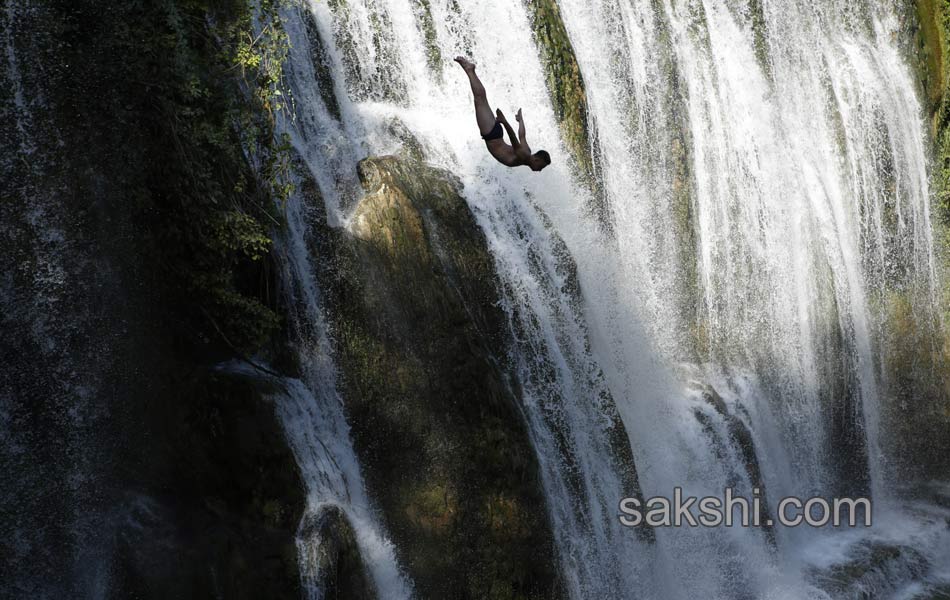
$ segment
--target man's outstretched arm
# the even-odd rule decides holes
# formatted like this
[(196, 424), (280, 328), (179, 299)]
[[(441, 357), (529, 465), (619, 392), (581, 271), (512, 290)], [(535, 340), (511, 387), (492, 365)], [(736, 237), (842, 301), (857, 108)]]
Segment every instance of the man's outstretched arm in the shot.
[(520, 138), (516, 134), (504, 115), (500, 109), (496, 109), (496, 118), (499, 123), (501, 123), (507, 132), (513, 148), (518, 148), (521, 144)]
[(519, 124), (519, 129), (518, 133), (519, 139), (521, 144), (527, 144), (526, 137), (526, 129), (521, 109), (519, 109), (516, 115), (516, 119)]

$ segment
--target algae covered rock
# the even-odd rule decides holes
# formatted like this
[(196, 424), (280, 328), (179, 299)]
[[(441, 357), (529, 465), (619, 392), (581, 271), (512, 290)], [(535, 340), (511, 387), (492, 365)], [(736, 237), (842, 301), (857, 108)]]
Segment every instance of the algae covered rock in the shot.
[(547, 86), (564, 141), (579, 169), (583, 178), (592, 181), (593, 168), (588, 123), (588, 106), (584, 82), (571, 42), (569, 38), (556, 0), (524, 0), (545, 71)]
[(943, 0), (915, 0), (915, 19), (911, 19), (911, 28), (917, 52), (917, 71), (931, 113), (935, 113), (943, 102), (945, 91), (945, 72), (944, 57), (946, 42), (944, 15), (945, 10)]
[[(891, 415), (898, 431), (895, 435), (901, 469), (912, 468), (927, 477), (942, 478), (950, 466), (950, 381), (950, 336), (946, 323), (950, 289), (944, 283), (939, 291), (941, 316), (935, 326), (915, 314), (900, 289), (886, 300), (887, 336), (898, 343), (886, 366), (891, 392), (898, 398)], [(926, 95), (927, 107), (932, 115), (933, 171), (931, 175), (935, 201), (935, 248), (938, 259), (938, 269), (943, 277), (950, 271), (950, 126), (949, 62), (950, 45), (950, 4), (945, 0), (916, 0), (911, 26), (917, 53), (917, 70), (922, 92)]]
[(349, 232), (338, 239), (338, 279), (335, 289), (337, 343), (347, 411), (369, 491), (380, 507), (400, 560), (422, 598), (554, 598), (560, 595), (553, 548), (535, 457), (520, 413), (518, 391), (506, 374), (504, 322), (491, 257), (482, 233), (461, 194), (462, 185), (455, 176), (411, 158), (383, 157), (363, 160), (357, 168), (366, 193), (352, 217)]

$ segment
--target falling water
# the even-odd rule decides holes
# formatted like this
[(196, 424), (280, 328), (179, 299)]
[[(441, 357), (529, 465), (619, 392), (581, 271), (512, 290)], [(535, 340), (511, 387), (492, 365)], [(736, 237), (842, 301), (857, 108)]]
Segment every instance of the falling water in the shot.
[(397, 565), (392, 544), (387, 538), (366, 495), (359, 465), (355, 456), (337, 387), (337, 376), (321, 294), (309, 255), (309, 234), (305, 229), (306, 218), (302, 213), (309, 209), (297, 195), (286, 205), (288, 226), (280, 242), (279, 255), (283, 257), (283, 280), (295, 347), (301, 373), (301, 379), (282, 379), (276, 382), (280, 392), (273, 396), (277, 410), (307, 489), (307, 505), (297, 541), (304, 587), (310, 600), (323, 600), (325, 591), (321, 586), (327, 575), (321, 571), (319, 553), (321, 541), (318, 524), (324, 510), (330, 507), (341, 509), (353, 530), (358, 547), (376, 587), (385, 590), (390, 598), (409, 598), (411, 587)]
[[(883, 348), (877, 340), (889, 291), (904, 290), (918, 311), (932, 311), (936, 284), (929, 206), (926, 136), (912, 73), (902, 52), (900, 9), (874, 1), (630, 0), (558, 0), (585, 83), (590, 112), (591, 147), (603, 191), (602, 210), (567, 158), (524, 5), (506, 0), (347, 0), (307, 2), (285, 14), (293, 46), (288, 77), (297, 109), (287, 131), (319, 185), (329, 224), (343, 228), (360, 193), (354, 166), (361, 157), (397, 152), (410, 136), (420, 144), (428, 161), (456, 173), (493, 254), (514, 341), (511, 350), (568, 588), (574, 598), (825, 598), (808, 575), (872, 539), (913, 545), (935, 565), (946, 536), (902, 515), (871, 533), (831, 534), (807, 530), (703, 529), (658, 530), (655, 542), (620, 528), (615, 515), (618, 500), (634, 492), (613, 433), (622, 423), (645, 496), (668, 495), (679, 485), (690, 496), (720, 496), (727, 485), (748, 496), (756, 486), (772, 497), (869, 493), (885, 507), (889, 464), (881, 433)], [(492, 102), (511, 113), (523, 106), (532, 145), (550, 150), (555, 162), (542, 174), (501, 168), (486, 152), (475, 125), (467, 80), (451, 59), (459, 53), (473, 58)], [(320, 311), (307, 261), (299, 207), (292, 209), (286, 254), (305, 311)], [(314, 418), (315, 405), (333, 410), (332, 439), (347, 439), (338, 397), (285, 403), (297, 424)], [(366, 507), (366, 497), (342, 498), (362, 488), (355, 474), (350, 481), (320, 484), (316, 500)], [(300, 433), (291, 436), (298, 455), (331, 451)], [(753, 457), (731, 441), (736, 428), (747, 433)], [(344, 473), (359, 473), (348, 445), (343, 451)], [(377, 541), (386, 539), (366, 511), (361, 518)], [(887, 581), (900, 582), (920, 573), (910, 566)], [(311, 364), (310, 389), (327, 370)], [(309, 348), (303, 357), (328, 356), (329, 348)], [(383, 593), (398, 597), (407, 593), (403, 583)], [(396, 574), (390, 548), (382, 560)]]

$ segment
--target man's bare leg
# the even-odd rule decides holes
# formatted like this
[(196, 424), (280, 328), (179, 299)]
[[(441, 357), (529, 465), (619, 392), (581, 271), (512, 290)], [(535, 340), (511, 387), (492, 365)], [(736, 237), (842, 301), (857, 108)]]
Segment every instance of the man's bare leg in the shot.
[(484, 136), (491, 132), (495, 125), (495, 115), (490, 106), (487, 99), (487, 93), (482, 83), (475, 72), (476, 65), (463, 57), (460, 56), (455, 59), (460, 65), (469, 77), (474, 99), (476, 118), (480, 132)]

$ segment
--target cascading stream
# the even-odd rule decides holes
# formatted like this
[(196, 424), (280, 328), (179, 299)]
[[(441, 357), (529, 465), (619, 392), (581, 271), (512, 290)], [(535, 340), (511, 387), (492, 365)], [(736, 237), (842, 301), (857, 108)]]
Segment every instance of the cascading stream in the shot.
[(409, 599), (412, 588), (397, 564), (392, 544), (387, 537), (366, 494), (359, 465), (353, 449), (337, 386), (337, 376), (321, 293), (310, 257), (311, 232), (307, 232), (305, 212), (314, 208), (307, 206), (299, 194), (289, 200), (285, 208), (288, 226), (279, 244), (279, 255), (283, 257), (282, 281), (285, 288), (293, 341), (301, 370), (301, 378), (275, 381), (280, 391), (272, 396), (307, 489), (307, 507), (298, 535), (297, 544), (304, 588), (309, 600), (324, 600), (326, 592), (321, 586), (326, 577), (320, 559), (321, 533), (319, 525), (326, 509), (340, 509), (352, 528), (361, 554), (376, 588), (385, 591), (388, 598)]
[[(563, 144), (525, 7), (503, 0), (351, 0), (307, 3), (285, 15), (293, 46), (289, 75), (297, 114), (286, 130), (319, 183), (330, 225), (344, 227), (360, 192), (354, 169), (358, 159), (397, 151), (412, 138), (430, 161), (457, 174), (492, 251), (512, 332), (512, 354), (568, 588), (573, 598), (824, 598), (806, 574), (818, 562), (839, 560), (844, 552), (821, 531), (776, 529), (774, 543), (764, 531), (743, 529), (659, 530), (655, 544), (619, 527), (616, 502), (630, 493), (610, 430), (623, 422), (645, 496), (668, 495), (679, 485), (687, 496), (720, 496), (727, 485), (746, 495), (763, 485), (769, 497), (871, 493), (884, 505), (889, 461), (881, 433), (883, 347), (878, 336), (889, 295), (899, 289), (923, 315), (932, 311), (936, 286), (929, 204), (926, 137), (910, 68), (902, 53), (900, 10), (873, 2), (773, 2), (694, 0), (560, 0), (558, 4), (586, 85), (594, 152), (604, 191), (606, 227), (599, 226), (591, 210), (593, 196), (574, 176)], [(512, 114), (522, 106), (533, 147), (550, 151), (555, 163), (541, 175), (502, 168), (486, 153), (475, 124), (467, 80), (450, 59), (459, 53), (472, 57), (493, 103)], [(729, 437), (730, 426), (749, 431), (756, 466)], [(913, 541), (929, 559), (942, 538), (918, 529)], [(302, 240), (297, 214), (290, 213), (291, 240)], [(284, 249), (303, 265), (306, 247)], [(874, 535), (901, 536), (896, 525)], [(347, 436), (341, 412), (337, 437)], [(722, 402), (709, 402), (711, 386)]]

